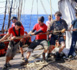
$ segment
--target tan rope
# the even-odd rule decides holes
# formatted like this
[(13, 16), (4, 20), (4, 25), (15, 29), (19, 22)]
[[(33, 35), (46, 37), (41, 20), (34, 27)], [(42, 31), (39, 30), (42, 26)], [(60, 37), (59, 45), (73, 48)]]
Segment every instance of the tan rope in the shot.
[[(55, 31), (49, 32), (38, 34), (39, 35), (47, 34), (52, 33), (57, 33), (55, 32), (59, 33), (57, 32), (62, 32), (62, 30), (58, 31)], [(27, 38), (26, 37), (28, 36), (25, 35), (23, 36), (15, 37), (15, 39)], [(3, 42), (10, 41), (10, 39), (2, 41)], [(74, 31), (74, 29), (73, 29), (70, 31)], [(35, 35), (34, 35), (32, 36), (37, 36)], [(77, 30), (77, 29), (76, 28), (76, 30)], [(67, 29), (67, 31), (68, 31), (68, 30)]]
[[(49, 7), (50, 5), (50, 4), (49, 0), (47, 0)], [(52, 11), (55, 12), (54, 8), (52, 6)]]
[[(50, 0), (50, 4), (51, 16), (52, 16), (52, 5), (51, 0)], [(51, 17), (51, 18), (52, 18), (53, 17)], [(52, 20), (51, 19), (51, 21), (52, 21)]]

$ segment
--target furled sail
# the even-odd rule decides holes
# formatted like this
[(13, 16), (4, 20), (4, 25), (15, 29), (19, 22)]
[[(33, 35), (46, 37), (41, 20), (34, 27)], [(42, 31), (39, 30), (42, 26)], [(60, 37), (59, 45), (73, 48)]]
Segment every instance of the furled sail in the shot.
[[(59, 9), (62, 14), (62, 18), (67, 22), (68, 26), (68, 28), (71, 24), (72, 20), (74, 20), (76, 18), (75, 13), (75, 9), (72, 5), (72, 3), (75, 3), (73, 1), (75, 0), (59, 0), (58, 3)], [(67, 55), (68, 55), (71, 44), (71, 32), (68, 32), (67, 30), (66, 35), (66, 48), (62, 51)], [(71, 1), (72, 1), (72, 2), (71, 3)]]

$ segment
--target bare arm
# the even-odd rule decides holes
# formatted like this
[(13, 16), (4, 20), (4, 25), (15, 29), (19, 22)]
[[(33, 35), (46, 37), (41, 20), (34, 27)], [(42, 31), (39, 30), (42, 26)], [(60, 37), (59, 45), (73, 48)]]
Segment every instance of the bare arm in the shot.
[(8, 32), (4, 37), (0, 39), (0, 41), (2, 41), (8, 38), (10, 35)]
[(73, 28), (72, 27), (72, 25), (70, 25), (69, 29)]

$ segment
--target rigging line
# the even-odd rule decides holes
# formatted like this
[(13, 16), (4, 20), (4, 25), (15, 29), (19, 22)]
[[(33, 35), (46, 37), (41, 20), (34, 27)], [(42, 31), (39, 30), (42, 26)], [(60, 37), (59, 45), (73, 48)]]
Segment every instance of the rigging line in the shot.
[(10, 6), (10, 0), (7, 1), (8, 3), (7, 7), (8, 5), (8, 12), (9, 14)]
[[(48, 4), (50, 5), (50, 4), (49, 0), (47, 0)], [(54, 8), (52, 6), (53, 11), (55, 12)]]
[(2, 30), (3, 32), (4, 28), (6, 16), (7, 4), (7, 0), (6, 0), (5, 7), (4, 18), (3, 23)]
[(37, 20), (38, 18), (38, 0), (36, 0), (37, 4)]
[(22, 10), (23, 0), (21, 0), (20, 9), (20, 18), (21, 20), (21, 16)]
[[(52, 16), (52, 5), (51, 0), (50, 0), (50, 4), (51, 16)], [(52, 18), (53, 17), (51, 17), (51, 18)], [(51, 19), (51, 21), (52, 21), (52, 20)]]
[(20, 9), (21, 5), (19, 4), (21, 4), (21, 0), (19, 0), (18, 12), (18, 20), (20, 20)]
[(18, 3), (17, 5), (18, 1), (16, 0), (16, 14), (18, 14)]
[(43, 8), (45, 12), (47, 15), (48, 17), (48, 15), (45, 8), (43, 3), (42, 0), (40, 0)]
[[(14, 11), (16, 10), (16, 1), (14, 1), (12, 11)], [(12, 13), (13, 13), (14, 12), (12, 12)]]
[(34, 0), (32, 2), (31, 14), (30, 19), (29, 30), (30, 32), (31, 20), (32, 16), (33, 6)]

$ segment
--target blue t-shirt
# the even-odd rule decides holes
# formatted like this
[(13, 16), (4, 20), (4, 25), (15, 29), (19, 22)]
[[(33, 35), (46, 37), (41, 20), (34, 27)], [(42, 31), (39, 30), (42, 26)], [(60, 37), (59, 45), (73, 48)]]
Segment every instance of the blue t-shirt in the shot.
[[(77, 29), (77, 20), (76, 18), (73, 22), (72, 20), (73, 29)], [(73, 31), (76, 32), (77, 32), (77, 31)]]

